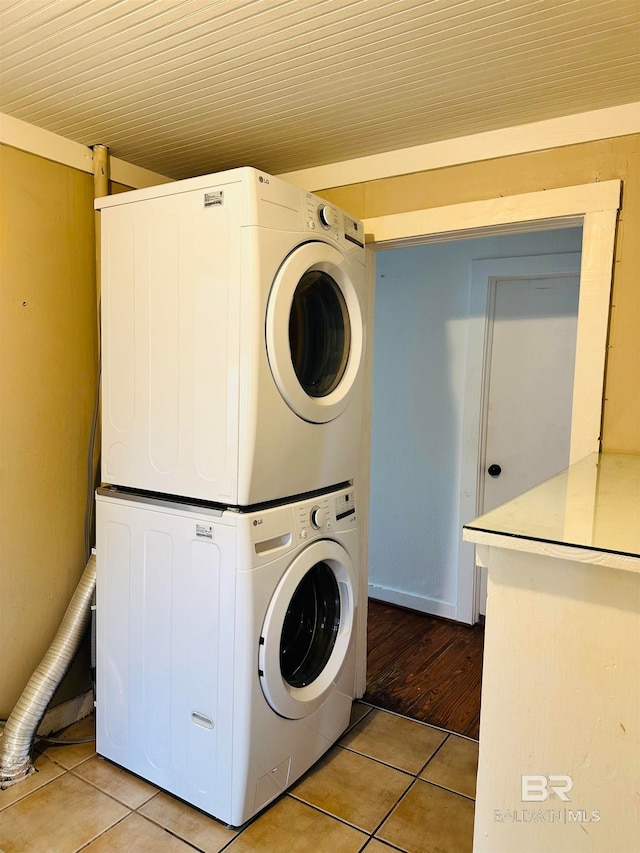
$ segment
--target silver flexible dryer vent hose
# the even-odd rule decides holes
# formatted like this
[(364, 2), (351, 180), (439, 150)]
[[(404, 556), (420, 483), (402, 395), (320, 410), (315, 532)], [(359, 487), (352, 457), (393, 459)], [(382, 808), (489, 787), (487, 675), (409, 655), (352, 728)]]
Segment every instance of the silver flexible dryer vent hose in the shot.
[(66, 673), (77, 651), (89, 621), (91, 601), (96, 582), (96, 556), (91, 555), (54, 639), (47, 652), (29, 680), (7, 722), (0, 738), (0, 789), (4, 789), (30, 775), (34, 770), (30, 756), (36, 733), (55, 690)]

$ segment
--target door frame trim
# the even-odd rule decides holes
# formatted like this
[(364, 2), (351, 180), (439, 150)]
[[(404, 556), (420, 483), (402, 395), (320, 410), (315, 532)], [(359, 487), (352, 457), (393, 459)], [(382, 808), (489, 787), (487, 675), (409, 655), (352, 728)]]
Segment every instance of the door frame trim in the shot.
[[(582, 224), (583, 230), (572, 421), (570, 463), (599, 450), (610, 299), (613, 266), (615, 230), (621, 195), (621, 180), (612, 180), (550, 190), (393, 214), (364, 220), (367, 247), (374, 251), (412, 245), (500, 233), (520, 233), (544, 227)], [(367, 576), (368, 560), (371, 437), (369, 427), (363, 435), (360, 484), (361, 574)], [(473, 574), (458, 566), (455, 619), (472, 625), (474, 619), (474, 589)], [(365, 376), (372, 376), (372, 346), (366, 352)], [(364, 413), (371, 411), (371, 381), (365, 391)], [(375, 277), (371, 274), (369, 297), (372, 315)]]

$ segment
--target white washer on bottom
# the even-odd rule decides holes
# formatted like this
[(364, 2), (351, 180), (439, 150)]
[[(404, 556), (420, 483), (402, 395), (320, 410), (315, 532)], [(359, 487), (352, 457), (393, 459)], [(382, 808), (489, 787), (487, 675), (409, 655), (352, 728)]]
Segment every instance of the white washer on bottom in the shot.
[(99, 490), (97, 501), (97, 752), (230, 825), (239, 827), (300, 777), (336, 740), (348, 725), (354, 692), (358, 596), (356, 511), (352, 486), (288, 504), (245, 513), (172, 503), (108, 488)]

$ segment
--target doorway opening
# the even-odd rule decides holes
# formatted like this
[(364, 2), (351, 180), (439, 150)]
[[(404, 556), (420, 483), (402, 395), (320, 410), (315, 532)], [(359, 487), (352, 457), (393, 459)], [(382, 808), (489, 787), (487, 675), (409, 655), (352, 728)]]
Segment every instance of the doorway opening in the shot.
[[(370, 254), (368, 328), (373, 329), (375, 280), (375, 254), (382, 249), (417, 243), (438, 242), (488, 234), (515, 233), (574, 225), (583, 227), (582, 254), (580, 275), (582, 284), (579, 300), (570, 447), (570, 463), (599, 450), (605, 363), (615, 232), (622, 182), (615, 180), (393, 214), (363, 220)], [(366, 602), (368, 595), (370, 469), (371, 433), (365, 428), (361, 445), (360, 486), (360, 602)], [(455, 620), (469, 624), (475, 622), (475, 572), (460, 562), (458, 569)], [(366, 686), (366, 665), (360, 662), (356, 678), (356, 695), (363, 696)], [(361, 611), (358, 627), (359, 648), (366, 648), (366, 615)], [(366, 369), (370, 389), (373, 365), (372, 347), (367, 347)], [(364, 424), (370, 423), (372, 399), (370, 392), (365, 398)]]
[[(621, 181), (615, 180), (393, 214), (364, 220), (364, 225), (370, 257), (369, 269), (369, 301), (367, 328), (373, 329), (375, 280), (375, 254), (382, 248), (430, 241), (435, 242), (488, 234), (513, 233), (582, 224), (583, 232), (580, 276), (582, 284), (579, 300), (570, 447), (570, 464), (599, 449), (607, 337), (616, 225), (621, 195)], [(359, 588), (361, 605), (357, 631), (359, 649), (367, 648), (367, 623), (364, 605), (368, 597), (370, 469), (371, 432), (364, 426), (359, 481), (360, 508), (360, 567)], [(460, 561), (458, 569), (455, 620), (469, 624), (476, 622), (475, 571)], [(365, 655), (360, 655), (356, 676), (356, 695), (364, 696), (367, 679)], [(373, 364), (372, 347), (367, 347), (366, 369), (370, 389)], [(370, 393), (365, 397), (364, 424), (370, 424), (372, 397)]]
[[(369, 597), (456, 620), (459, 564), (467, 560), (466, 572), (474, 573), (474, 554), (462, 544), (461, 526), (482, 511), (483, 490), (490, 501), (494, 478), (483, 478), (484, 443), (495, 453), (496, 436), (501, 436), (502, 472), (499, 485), (505, 500), (568, 466), (582, 231), (580, 227), (567, 228), (409, 246), (379, 251), (376, 266), (373, 372), (369, 560)], [(511, 401), (527, 409), (516, 433), (506, 421)], [(560, 387), (553, 394), (549, 383), (555, 379)], [(558, 438), (546, 451), (549, 434)]]

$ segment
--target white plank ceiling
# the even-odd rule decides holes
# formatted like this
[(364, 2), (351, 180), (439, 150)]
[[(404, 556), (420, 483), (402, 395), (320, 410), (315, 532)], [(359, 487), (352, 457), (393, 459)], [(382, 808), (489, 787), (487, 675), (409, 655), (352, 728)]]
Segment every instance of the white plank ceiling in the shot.
[(0, 111), (82, 143), (108, 145), (113, 155), (177, 179), (240, 165), (251, 165), (277, 173), (640, 100), (640, 0), (288, 0), (0, 0)]

